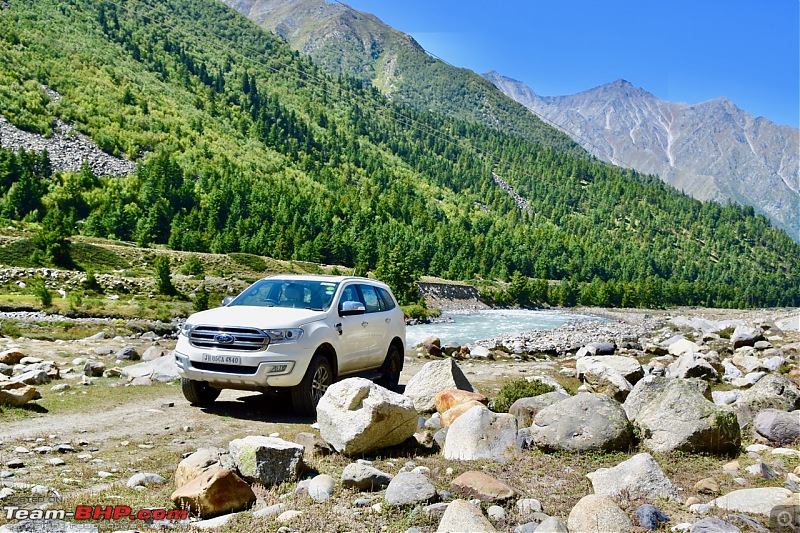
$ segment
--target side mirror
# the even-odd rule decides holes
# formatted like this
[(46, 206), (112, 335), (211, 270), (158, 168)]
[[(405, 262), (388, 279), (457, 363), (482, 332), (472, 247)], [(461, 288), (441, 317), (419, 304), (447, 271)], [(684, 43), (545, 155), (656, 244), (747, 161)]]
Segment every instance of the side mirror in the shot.
[(222, 301), (222, 306), (228, 306), (236, 297), (237, 296), (227, 295), (229, 296), (225, 296)]
[(360, 302), (354, 301), (345, 301), (340, 305), (339, 314), (341, 316), (349, 316), (363, 314), (367, 311), (364, 304)]

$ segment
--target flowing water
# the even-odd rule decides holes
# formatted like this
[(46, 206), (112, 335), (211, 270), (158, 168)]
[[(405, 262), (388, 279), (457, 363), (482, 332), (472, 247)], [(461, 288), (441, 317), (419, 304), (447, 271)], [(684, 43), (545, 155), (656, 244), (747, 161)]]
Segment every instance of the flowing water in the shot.
[(554, 329), (566, 323), (578, 320), (603, 320), (598, 317), (548, 310), (492, 309), (461, 314), (457, 313), (447, 313), (446, 316), (452, 318), (454, 322), (446, 322), (407, 326), (406, 346), (411, 348), (430, 336), (438, 337), (443, 344), (453, 342), (461, 345), (468, 345), (478, 340), (492, 338), (504, 334), (516, 334), (533, 330), (547, 330)]

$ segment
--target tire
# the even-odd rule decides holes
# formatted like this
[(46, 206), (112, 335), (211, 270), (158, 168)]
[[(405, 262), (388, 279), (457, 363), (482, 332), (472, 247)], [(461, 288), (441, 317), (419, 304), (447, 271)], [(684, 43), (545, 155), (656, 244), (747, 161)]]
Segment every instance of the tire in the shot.
[(208, 382), (191, 380), (185, 378), (181, 378), (181, 387), (183, 395), (192, 405), (201, 406), (208, 406), (214, 403), (222, 391), (210, 386)]
[(316, 415), (316, 408), (319, 401), (324, 394), (328, 387), (333, 381), (333, 373), (328, 359), (317, 353), (312, 359), (301, 383), (291, 389), (292, 404), (296, 413), (302, 416), (312, 416)]
[(395, 344), (391, 344), (388, 350), (386, 358), (381, 368), (382, 376), (375, 382), (381, 386), (395, 392), (399, 391), (399, 383), (400, 375), (402, 371), (404, 363), (404, 356)]

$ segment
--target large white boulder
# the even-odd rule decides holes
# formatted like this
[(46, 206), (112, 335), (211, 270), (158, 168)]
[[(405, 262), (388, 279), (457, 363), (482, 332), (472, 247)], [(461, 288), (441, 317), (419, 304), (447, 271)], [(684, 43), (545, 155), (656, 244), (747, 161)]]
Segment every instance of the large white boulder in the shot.
[(404, 390), (404, 395), (412, 400), (415, 409), (419, 412), (431, 412), (435, 410), (435, 397), (439, 392), (449, 389), (459, 389), (473, 392), (477, 392), (453, 359), (448, 358), (443, 360), (426, 363), (418, 373), (411, 377)]
[(411, 400), (404, 396), (390, 391), (364, 378), (349, 378), (331, 385), (321, 399), (317, 407), (317, 420), (321, 437), (338, 452), (344, 455), (352, 455), (361, 454), (400, 444), (413, 435), (417, 429), (418, 414)]
[(470, 409), (455, 420), (448, 430), (442, 453), (446, 459), (463, 460), (495, 459), (502, 458), (515, 454), (521, 449), (517, 439), (517, 420), (515, 415), (494, 413), (484, 406), (478, 405)]
[(634, 384), (644, 376), (644, 371), (640, 363), (634, 357), (620, 356), (588, 356), (576, 360), (576, 368), (578, 379), (583, 379), (583, 375), (588, 368), (598, 366), (608, 367), (613, 369), (620, 373), (629, 383)]
[(617, 498), (623, 495), (629, 500), (644, 500), (650, 502), (656, 501), (661, 498), (677, 501), (679, 500), (677, 487), (669, 480), (653, 457), (647, 453), (640, 453), (612, 468), (601, 468), (586, 475), (591, 481), (595, 494)]

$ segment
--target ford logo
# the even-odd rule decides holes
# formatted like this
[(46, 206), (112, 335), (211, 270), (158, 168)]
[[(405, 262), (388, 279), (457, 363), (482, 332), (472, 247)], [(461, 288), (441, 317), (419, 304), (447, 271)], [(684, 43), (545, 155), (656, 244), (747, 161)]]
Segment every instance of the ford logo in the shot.
[(231, 344), (235, 341), (235, 337), (233, 335), (224, 333), (214, 335), (214, 339), (216, 343), (223, 344)]

